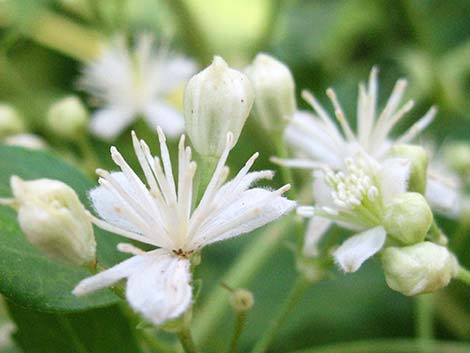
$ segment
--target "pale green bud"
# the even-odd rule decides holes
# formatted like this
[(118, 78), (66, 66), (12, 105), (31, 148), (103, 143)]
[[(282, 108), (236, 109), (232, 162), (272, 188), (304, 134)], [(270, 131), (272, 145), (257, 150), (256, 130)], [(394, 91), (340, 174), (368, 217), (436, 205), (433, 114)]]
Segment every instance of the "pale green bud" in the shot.
[(418, 192), (425, 195), (426, 187), (427, 175), (427, 171), (429, 160), (428, 154), (425, 149), (420, 146), (404, 144), (399, 145), (395, 145), (391, 150), (390, 154), (395, 157), (400, 157), (409, 159), (412, 163), (409, 179), (409, 183), (408, 188), (409, 191)]
[(240, 312), (248, 311), (249, 310), (253, 307), (254, 303), (254, 297), (252, 293), (245, 289), (241, 288), (233, 291), (230, 300), (231, 305), (235, 311)]
[(77, 96), (68, 96), (54, 103), (49, 109), (47, 116), (47, 123), (50, 130), (55, 134), (65, 139), (72, 140), (80, 139), (86, 131), (89, 120), (89, 115), (86, 109)]
[(425, 293), (433, 292), (448, 285), (452, 277), (456, 276), (458, 271), (458, 264), (454, 255), (449, 252), (447, 248), (430, 242), (424, 242), (414, 245), (400, 248), (398, 247), (389, 247), (384, 250), (382, 256), (382, 263), (387, 283), (389, 287), (405, 295), (410, 296)]
[(470, 143), (462, 141), (460, 142), (455, 142), (445, 147), (444, 152), (445, 160), (449, 167), (459, 173), (464, 174), (470, 175)]
[(24, 181), (16, 176), (12, 176), (10, 182), (15, 201), (15, 205), (18, 211), (18, 219), (20, 226), (30, 243), (31, 243), (52, 259), (65, 263), (76, 265), (92, 264), (95, 260), (96, 245), (92, 225), (83, 206), (74, 190), (64, 183), (60, 181), (48, 179), (39, 179), (31, 181)]
[(0, 104), (0, 140), (7, 136), (19, 133), (25, 131), (25, 125), (23, 119), (17, 110), (10, 105), (4, 104)]
[(211, 65), (191, 78), (187, 85), (184, 95), (184, 113), (186, 130), (196, 151), (204, 156), (219, 157), (226, 144), (226, 137), (228, 132), (233, 133), (233, 144), (237, 141), (253, 104), (254, 94), (252, 86), (247, 76), (239, 71), (230, 68), (221, 57), (215, 56)]
[(264, 54), (258, 54), (252, 64), (245, 70), (250, 79), (255, 89), (256, 96), (254, 106), (255, 117), (266, 131), (282, 132), (287, 124), (292, 119), (297, 108), (295, 96), (295, 85), (293, 77), (288, 67), (284, 64), (271, 56)]
[(433, 222), (433, 214), (426, 200), (421, 194), (413, 192), (409, 192), (397, 196), (390, 204), (386, 205), (383, 221), (383, 225), (386, 230), (387, 234), (400, 241), (406, 244), (413, 244), (423, 241)]
[(47, 149), (47, 145), (46, 141), (39, 136), (32, 134), (23, 133), (21, 134), (17, 134), (6, 137), (3, 141), (6, 145), (18, 146), (33, 150), (38, 150)]

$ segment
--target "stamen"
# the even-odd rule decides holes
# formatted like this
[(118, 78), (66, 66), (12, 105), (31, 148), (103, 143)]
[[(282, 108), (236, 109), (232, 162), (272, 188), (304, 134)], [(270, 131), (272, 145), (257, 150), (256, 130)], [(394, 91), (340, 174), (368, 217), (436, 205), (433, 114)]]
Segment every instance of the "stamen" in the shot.
[(395, 143), (407, 143), (414, 139), (418, 135), (424, 130), (426, 129), (428, 125), (432, 122), (437, 112), (437, 108), (434, 106), (432, 106), (425, 115), (409, 128)]
[(326, 91), (326, 92), (332, 103), (334, 107), (335, 111), (335, 115), (342, 128), (345, 135), (349, 141), (353, 141), (355, 140), (355, 136), (350, 127), (349, 123), (348, 123), (344, 113), (333, 89), (329, 88)]

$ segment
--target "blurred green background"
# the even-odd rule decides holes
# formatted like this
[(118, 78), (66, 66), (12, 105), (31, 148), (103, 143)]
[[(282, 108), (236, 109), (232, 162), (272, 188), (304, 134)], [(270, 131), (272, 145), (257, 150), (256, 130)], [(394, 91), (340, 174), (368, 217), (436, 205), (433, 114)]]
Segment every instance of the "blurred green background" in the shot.
[[(391, 1), (361, 0), (338, 1), (226, 0), (102, 0), (98, 1), (76, 0), (16, 0), (7, 7), (0, 1), (0, 101), (14, 105), (26, 117), (30, 131), (45, 137), (54, 149), (73, 154), (75, 147), (64, 141), (52, 139), (44, 124), (47, 109), (53, 101), (72, 92), (82, 95), (75, 86), (88, 46), (77, 39), (76, 48), (70, 51), (60, 44), (75, 40), (66, 36), (68, 32), (58, 30), (53, 40), (47, 40), (47, 22), (73, 24), (97, 37), (106, 37), (118, 33), (134, 34), (144, 30), (171, 40), (172, 46), (199, 60), (202, 68), (214, 53), (223, 56), (231, 66), (240, 68), (248, 64), (259, 50), (274, 55), (290, 67), (296, 80), (297, 91), (310, 88), (328, 108), (324, 89), (334, 87), (350, 120), (354, 125), (358, 82), (366, 79), (373, 64), (380, 68), (380, 100), (383, 105), (398, 77), (407, 77), (411, 83), (406, 95), (415, 99), (417, 106), (400, 124), (396, 133), (408, 127), (434, 103), (439, 107), (438, 117), (420, 140), (431, 141), (438, 147), (456, 139), (470, 141), (470, 0), (404, 0)], [(370, 261), (357, 273), (350, 275), (336, 274), (312, 288), (287, 322), (272, 347), (272, 352), (281, 353), (322, 344), (374, 338), (411, 337), (415, 335), (413, 301), (387, 288), (378, 262)], [(242, 351), (247, 351), (263, 330), (278, 304), (283, 300), (295, 276), (295, 263), (287, 243), (294, 240), (286, 236), (286, 244), (282, 244), (248, 286), (255, 294), (256, 305), (250, 314), (248, 326), (242, 337)], [(449, 287), (434, 295), (436, 312), (436, 337), (445, 340), (470, 340), (470, 289), (453, 282)], [(253, 244), (254, 234), (210, 247), (204, 251), (204, 261), (197, 271), (204, 280), (199, 300), (204, 301), (211, 289), (220, 285), (220, 278), (241, 251)], [(262, 153), (256, 168), (275, 168), (267, 159), (276, 152), (270, 141), (261, 141), (259, 129), (250, 118), (230, 161), (234, 171), (255, 151)], [(207, 351), (220, 352), (229, 337), (232, 321), (229, 313), (217, 322), (219, 334), (211, 338)], [(463, 265), (470, 266), (470, 233), (455, 249)], [(99, 151), (101, 167), (112, 167), (107, 143), (93, 139), (93, 146)], [(125, 133), (115, 142), (128, 158), (132, 156), (129, 135)], [(454, 221), (442, 218), (438, 220), (451, 239), (458, 226)], [(137, 123), (136, 129), (144, 138), (156, 140), (144, 123)], [(294, 175), (299, 182), (308, 180), (307, 172)], [(299, 97), (300, 108), (308, 107)]]

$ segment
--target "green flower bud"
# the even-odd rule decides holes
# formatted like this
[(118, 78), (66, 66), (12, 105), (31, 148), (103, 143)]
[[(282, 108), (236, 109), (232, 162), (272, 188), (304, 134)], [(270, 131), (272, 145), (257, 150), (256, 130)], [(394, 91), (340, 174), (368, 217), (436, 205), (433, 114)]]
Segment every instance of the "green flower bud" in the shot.
[(255, 89), (256, 96), (254, 106), (255, 117), (266, 131), (282, 132), (287, 124), (292, 118), (297, 108), (295, 96), (295, 83), (289, 68), (283, 63), (268, 55), (264, 54), (258, 54), (252, 64), (245, 70), (250, 79)]
[(184, 114), (187, 132), (196, 151), (203, 156), (219, 157), (225, 146), (227, 133), (231, 132), (234, 138), (233, 143), (237, 141), (253, 104), (254, 98), (254, 93), (250, 82), (246, 75), (229, 67), (221, 57), (216, 56), (211, 65), (191, 78), (187, 85), (184, 95)]
[(455, 142), (445, 147), (444, 152), (445, 160), (448, 166), (457, 172), (464, 175), (470, 175), (470, 144), (467, 142), (461, 141), (463, 142)]
[(452, 277), (456, 276), (458, 271), (458, 264), (454, 255), (449, 252), (447, 248), (430, 242), (423, 242), (414, 245), (401, 248), (397, 247), (389, 247), (384, 250), (382, 256), (382, 263), (388, 286), (392, 289), (409, 296), (425, 293), (433, 292), (448, 285)]
[(16, 176), (12, 176), (10, 182), (15, 201), (15, 205), (18, 210), (18, 220), (21, 228), (29, 241), (49, 257), (60, 262), (75, 265), (92, 264), (95, 260), (96, 245), (92, 225), (81, 202), (73, 189), (61, 181), (46, 179), (39, 179), (31, 181), (24, 181)]
[(394, 199), (390, 204), (386, 205), (383, 221), (383, 225), (389, 235), (405, 244), (413, 244), (423, 241), (433, 222), (433, 214), (426, 200), (421, 194), (413, 192), (409, 192), (400, 195)]
[(9, 105), (5, 104), (0, 104), (0, 140), (10, 135), (19, 133), (24, 131), (25, 127), (23, 119), (16, 109)]
[(426, 190), (427, 173), (427, 169), (429, 161), (428, 155), (425, 149), (420, 146), (414, 145), (402, 144), (400, 145), (395, 145), (391, 150), (390, 154), (395, 157), (402, 157), (411, 160), (412, 164), (409, 180), (408, 191), (418, 192), (424, 194)]
[(245, 289), (239, 288), (241, 289), (236, 289), (232, 294), (230, 300), (230, 302), (234, 310), (238, 312), (248, 311), (249, 310), (253, 307), (254, 303), (254, 298), (253, 294), (249, 291)]
[(68, 96), (54, 103), (49, 109), (47, 116), (47, 120), (48, 128), (56, 135), (69, 140), (76, 140), (82, 137), (87, 128), (89, 120), (89, 115), (86, 109), (77, 96)]

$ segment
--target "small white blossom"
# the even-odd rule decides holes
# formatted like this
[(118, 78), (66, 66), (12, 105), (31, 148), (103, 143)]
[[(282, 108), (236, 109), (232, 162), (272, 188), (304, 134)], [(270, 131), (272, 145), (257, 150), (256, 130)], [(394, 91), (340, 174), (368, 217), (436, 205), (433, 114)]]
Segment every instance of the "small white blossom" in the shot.
[(345, 272), (354, 272), (361, 266), (363, 262), (380, 250), (386, 241), (386, 231), (383, 225), (383, 220), (386, 206), (397, 196), (406, 191), (410, 169), (410, 163), (407, 159), (394, 158), (388, 159), (381, 164), (364, 153), (357, 153), (354, 157), (345, 159), (346, 169), (335, 173), (331, 168), (326, 167), (314, 173), (314, 194), (315, 208), (302, 207), (298, 209), (298, 214), (313, 217), (306, 236), (304, 251), (305, 256), (314, 256), (317, 250), (316, 245), (330, 224), (328, 220), (333, 221), (343, 227), (359, 232), (344, 242), (334, 253), (335, 260)]
[(206, 245), (249, 232), (274, 220), (295, 207), (295, 203), (281, 196), (289, 187), (289, 184), (275, 191), (259, 188), (249, 188), (253, 183), (262, 178), (270, 179), (274, 174), (270, 171), (248, 172), (258, 155), (254, 154), (231, 181), (225, 182), (229, 169), (224, 165), (233, 146), (233, 137), (231, 133), (227, 134), (226, 144), (212, 177), (198, 205), (192, 211), (193, 195), (193, 180), (197, 164), (191, 160), (191, 149), (185, 146), (184, 135), (180, 138), (177, 179), (174, 175), (164, 134), (159, 127), (158, 133), (162, 158), (152, 156), (146, 143), (133, 135), (133, 142), (136, 154), (146, 180), (146, 185), (129, 166), (114, 146), (111, 150), (113, 161), (121, 168), (121, 172), (110, 172), (98, 170), (100, 186), (90, 192), (90, 197), (97, 212), (103, 220), (93, 217), (94, 224), (104, 229), (159, 248), (149, 252), (144, 252), (127, 244), (121, 245), (119, 250), (132, 252), (135, 256), (109, 269), (83, 281), (75, 288), (74, 294), (81, 295), (109, 286), (120, 279), (127, 278), (127, 299), (132, 307), (158, 326), (168, 319), (177, 317), (187, 310), (192, 300), (191, 276), (189, 256)]
[(91, 132), (104, 139), (113, 139), (118, 135), (136, 119), (141, 115), (151, 127), (161, 126), (166, 133), (171, 136), (178, 136), (184, 130), (184, 121), (181, 111), (167, 103), (168, 97), (183, 86), (196, 70), (196, 66), (194, 62), (183, 56), (177, 56), (169, 52), (167, 48), (162, 47), (157, 50), (153, 47), (153, 42), (151, 37), (147, 35), (140, 35), (137, 40), (135, 48), (129, 49), (122, 38), (109, 46), (100, 57), (89, 63), (84, 69), (80, 84), (83, 88), (103, 103), (104, 107), (96, 111), (90, 125)]

